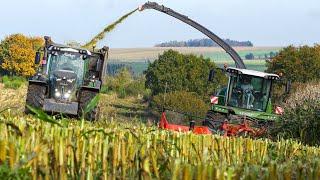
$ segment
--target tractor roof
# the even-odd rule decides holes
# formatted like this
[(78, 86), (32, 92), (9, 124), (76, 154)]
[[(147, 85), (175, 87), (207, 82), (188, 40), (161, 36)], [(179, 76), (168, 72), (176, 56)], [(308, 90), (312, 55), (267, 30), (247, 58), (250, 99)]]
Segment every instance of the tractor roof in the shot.
[(226, 70), (227, 72), (232, 73), (248, 75), (260, 77), (268, 79), (272, 79), (277, 80), (281, 78), (276, 74), (267, 73), (253, 70), (243, 69), (236, 68), (232, 67), (228, 67)]
[(108, 51), (108, 47), (106, 46), (105, 46), (101, 49), (93, 51), (87, 50), (89, 49), (81, 48), (82, 47), (77, 48), (71, 47), (66, 45), (60, 44), (53, 42), (49, 36), (45, 36), (44, 38), (46, 42), (46, 47), (48, 48), (57, 47), (64, 51), (77, 52), (82, 51), (86, 51), (88, 55), (92, 55), (91, 56), (103, 54), (101, 51)]

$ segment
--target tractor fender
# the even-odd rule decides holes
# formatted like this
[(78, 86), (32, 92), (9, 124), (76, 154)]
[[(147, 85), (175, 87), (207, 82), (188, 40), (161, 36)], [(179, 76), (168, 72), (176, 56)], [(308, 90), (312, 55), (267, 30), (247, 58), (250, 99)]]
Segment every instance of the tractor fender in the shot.
[(34, 84), (43, 86), (47, 86), (48, 85), (46, 81), (36, 80), (28, 80), (29, 84)]
[(100, 88), (97, 87), (83, 86), (80, 88), (80, 92), (81, 91), (85, 90), (94, 92), (99, 93), (100, 92)]

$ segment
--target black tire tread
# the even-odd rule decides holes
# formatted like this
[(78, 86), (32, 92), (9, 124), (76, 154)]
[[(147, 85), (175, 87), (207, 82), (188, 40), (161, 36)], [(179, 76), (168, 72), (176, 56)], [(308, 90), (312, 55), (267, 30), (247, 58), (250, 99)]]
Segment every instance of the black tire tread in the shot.
[[(79, 94), (79, 103), (78, 114), (80, 118), (82, 116), (84, 111), (87, 106), (91, 101), (97, 94), (97, 92), (95, 92), (87, 90), (81, 90)], [(90, 121), (94, 121), (98, 119), (98, 115), (99, 115), (98, 111), (98, 107), (96, 106), (92, 111), (87, 113), (84, 118)]]
[[(26, 105), (27, 105), (31, 106), (35, 108), (42, 109), (43, 106), (46, 93), (46, 86), (43, 86), (35, 84), (29, 84), (27, 92), (26, 103)], [(25, 113), (30, 114), (28, 113), (32, 113), (31, 112), (26, 106), (25, 108)]]
[(220, 128), (223, 123), (225, 120), (225, 116), (221, 115), (221, 114), (214, 112), (210, 110), (210, 111), (207, 112), (205, 120), (203, 121), (203, 125), (208, 127), (211, 131), (217, 132), (220, 131)]

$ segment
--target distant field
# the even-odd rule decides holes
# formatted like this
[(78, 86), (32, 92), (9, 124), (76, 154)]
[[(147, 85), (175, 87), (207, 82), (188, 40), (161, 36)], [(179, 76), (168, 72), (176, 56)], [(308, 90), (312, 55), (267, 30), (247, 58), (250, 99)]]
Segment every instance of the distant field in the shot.
[[(175, 47), (171, 48), (163, 47), (154, 47), (152, 48), (135, 48), (111, 49), (109, 58), (111, 63), (123, 63), (131, 66), (136, 74), (140, 74), (146, 69), (148, 65), (148, 61), (152, 61), (156, 59), (162, 53), (167, 50), (172, 49), (176, 50), (184, 54), (192, 54), (201, 55), (214, 61), (217, 65), (222, 66), (225, 62), (231, 66), (235, 65), (233, 61), (227, 53), (225, 53), (223, 49), (216, 47), (196, 47), (198, 48), (190, 47)], [(278, 52), (282, 47), (235, 47), (235, 49), (243, 59), (245, 59), (245, 55), (251, 53), (256, 57), (260, 57), (262, 59), (250, 60), (245, 60), (245, 64), (246, 64), (248, 68), (261, 71), (265, 70), (265, 64), (264, 55), (273, 52)]]

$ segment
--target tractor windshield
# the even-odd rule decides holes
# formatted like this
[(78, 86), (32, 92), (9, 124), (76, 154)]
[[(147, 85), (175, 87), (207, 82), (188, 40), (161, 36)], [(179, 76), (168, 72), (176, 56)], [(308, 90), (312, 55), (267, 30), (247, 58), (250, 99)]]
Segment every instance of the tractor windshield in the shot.
[(79, 86), (80, 85), (82, 84), (85, 72), (85, 60), (83, 60), (83, 55), (79, 53), (74, 52), (60, 51), (54, 51), (49, 54), (48, 59), (49, 68), (48, 69), (48, 74), (52, 75), (55, 71), (68, 71), (73, 73), (76, 74), (76, 82)]
[(228, 100), (227, 104), (230, 106), (258, 111), (266, 111), (267, 106), (270, 94), (271, 82), (271, 80), (268, 80), (261, 77), (245, 75), (232, 75), (230, 78), (230, 83), (229, 87)]

